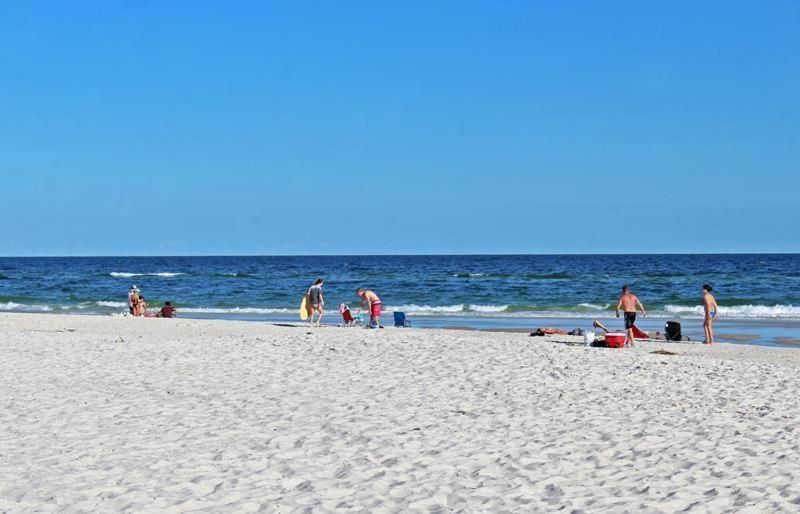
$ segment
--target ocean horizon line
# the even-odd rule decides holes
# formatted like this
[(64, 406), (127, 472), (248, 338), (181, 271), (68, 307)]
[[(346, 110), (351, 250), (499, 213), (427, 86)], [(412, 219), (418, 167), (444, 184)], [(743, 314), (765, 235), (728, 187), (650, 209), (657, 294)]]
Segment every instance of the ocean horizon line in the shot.
[(108, 254), (91, 255), (89, 254), (61, 255), (0, 255), (0, 259), (95, 258), (221, 258), (286, 257), (290, 258), (305, 257), (495, 257), (552, 257), (575, 256), (604, 256), (613, 257), (636, 256), (749, 256), (765, 255), (778, 256), (784, 255), (789, 256), (800, 255), (800, 251), (794, 252), (776, 252), (765, 251), (761, 252), (656, 252), (590, 253), (399, 253), (395, 254), (385, 253), (350, 253), (288, 254), (217, 254), (213, 253), (205, 254)]

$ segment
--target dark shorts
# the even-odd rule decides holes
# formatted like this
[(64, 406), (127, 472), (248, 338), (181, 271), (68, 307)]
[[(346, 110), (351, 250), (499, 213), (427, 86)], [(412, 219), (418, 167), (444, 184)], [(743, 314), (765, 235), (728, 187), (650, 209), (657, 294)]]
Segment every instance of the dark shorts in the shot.
[(625, 329), (629, 330), (633, 328), (635, 324), (636, 316), (636, 312), (625, 312), (624, 315)]

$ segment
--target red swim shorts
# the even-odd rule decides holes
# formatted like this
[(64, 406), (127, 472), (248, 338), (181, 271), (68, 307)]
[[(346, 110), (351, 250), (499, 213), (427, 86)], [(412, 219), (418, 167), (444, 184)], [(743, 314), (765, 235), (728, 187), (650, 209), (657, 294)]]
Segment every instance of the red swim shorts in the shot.
[(381, 317), (381, 304), (379, 303), (373, 303), (371, 306), (371, 316), (374, 318)]

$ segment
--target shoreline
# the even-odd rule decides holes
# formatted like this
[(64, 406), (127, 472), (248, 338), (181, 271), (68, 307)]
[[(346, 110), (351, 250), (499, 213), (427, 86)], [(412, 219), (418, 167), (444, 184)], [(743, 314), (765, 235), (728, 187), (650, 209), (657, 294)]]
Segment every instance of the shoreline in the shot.
[(238, 321), (6, 314), (0, 318), (0, 393), (6, 400), (0, 412), (0, 511), (202, 511), (221, 512), (317, 510), (354, 512), (363, 511), (681, 511), (699, 504), (710, 510), (794, 511), (800, 498), (796, 429), (800, 407), (800, 352), (742, 344), (643, 343), (632, 349), (585, 348), (517, 333), (387, 328), (383, 330), (289, 327)]
[[(613, 331), (623, 331), (621, 319), (612, 316), (592, 318), (578, 317), (573, 318), (565, 317), (484, 317), (408, 315), (414, 328), (465, 330), (487, 332), (530, 333), (538, 327), (550, 326), (569, 329), (579, 328), (600, 333), (592, 327), (592, 320), (598, 319)], [(750, 344), (755, 346), (791, 348), (800, 345), (797, 335), (800, 331), (800, 320), (772, 319), (718, 319), (715, 324), (715, 332), (719, 343)], [(288, 315), (212, 314), (182, 313), (178, 305), (178, 319), (237, 321), (252, 323), (291, 324), (304, 325), (297, 317)], [(664, 323), (668, 320), (680, 321), (684, 334), (695, 340), (702, 340), (702, 319), (688, 319), (657, 317), (638, 317), (637, 326), (646, 331), (657, 330), (664, 331)], [(123, 318), (123, 314), (38, 312), (0, 312), (0, 315), (30, 315), (85, 316), (105, 318)], [(336, 327), (341, 320), (337, 311), (327, 311), (323, 322), (330, 327)], [(384, 325), (391, 325), (393, 321), (391, 316), (383, 316)]]

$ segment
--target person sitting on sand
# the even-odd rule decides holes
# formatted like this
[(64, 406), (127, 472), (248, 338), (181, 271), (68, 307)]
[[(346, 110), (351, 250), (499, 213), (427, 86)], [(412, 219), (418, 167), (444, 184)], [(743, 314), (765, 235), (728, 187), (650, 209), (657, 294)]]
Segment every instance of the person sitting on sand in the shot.
[(324, 311), (324, 296), (322, 291), (322, 287), (325, 282), (321, 279), (317, 279), (313, 285), (308, 289), (307, 296), (307, 301), (310, 311), (310, 315), (309, 320), (310, 326), (315, 326), (314, 319), (315, 314), (318, 314), (316, 326), (320, 326)]
[(141, 317), (148, 317), (147, 309), (147, 305), (143, 296), (139, 296), (139, 300), (137, 303), (136, 312), (138, 312), (134, 315)]
[(176, 311), (173, 307), (170, 301), (166, 301), (164, 305), (160, 311), (156, 316), (162, 318), (174, 318)]
[(714, 340), (713, 323), (717, 315), (718, 307), (715, 297), (711, 293), (713, 288), (709, 285), (705, 283), (702, 287), (703, 302), (704, 308), (704, 321), (703, 325), (705, 335), (704, 344), (713, 344)]
[(376, 293), (370, 290), (366, 290), (362, 288), (358, 288), (355, 292), (361, 299), (361, 307), (363, 308), (368, 307), (370, 315), (370, 322), (369, 326), (372, 327), (384, 328), (381, 324), (380, 320), (381, 316), (381, 308), (382, 304), (381, 300)]
[(622, 295), (619, 297), (618, 304), (615, 310), (616, 317), (620, 317), (620, 308), (624, 311), (625, 328), (627, 332), (626, 346), (632, 347), (635, 345), (634, 328), (636, 317), (637, 307), (641, 309), (643, 317), (647, 316), (645, 309), (637, 297), (631, 293), (627, 284), (622, 286)]

